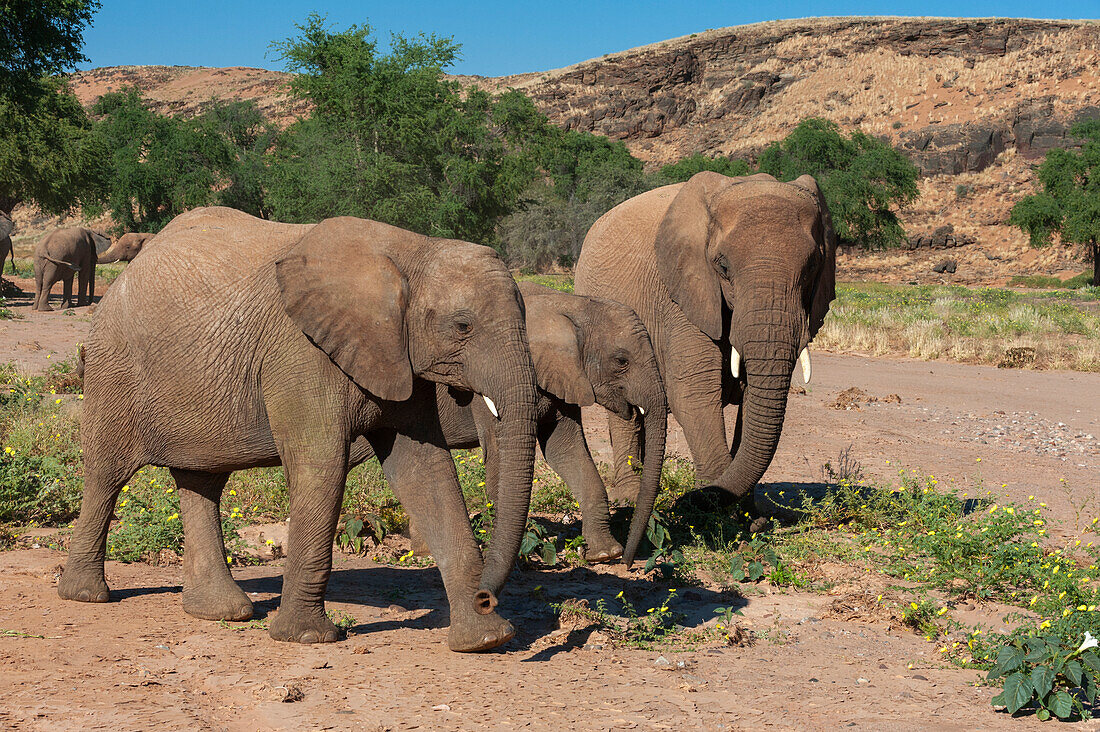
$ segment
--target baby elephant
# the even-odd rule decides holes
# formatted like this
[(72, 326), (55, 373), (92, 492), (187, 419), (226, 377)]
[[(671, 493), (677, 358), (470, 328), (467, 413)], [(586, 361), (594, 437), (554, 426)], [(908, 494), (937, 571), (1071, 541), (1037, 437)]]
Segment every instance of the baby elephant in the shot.
[(132, 261), (138, 254), (147, 241), (153, 238), (156, 234), (131, 232), (123, 235), (112, 244), (108, 250), (99, 255), (98, 263), (103, 264), (120, 261), (127, 262)]
[(55, 231), (45, 236), (36, 246), (34, 258), (35, 286), (35, 311), (51, 311), (48, 301), (51, 290), (60, 279), (63, 283), (62, 309), (72, 308), (72, 287), (75, 274), (79, 273), (79, 289), (77, 306), (89, 305), (94, 297), (94, 279), (97, 260), (97, 248), (106, 248), (111, 244), (107, 235), (82, 227), (74, 227)]
[[(581, 407), (597, 403), (622, 419), (632, 421), (637, 417), (645, 421), (646, 444), (633, 461), (642, 467), (641, 484), (627, 542), (625, 561), (629, 565), (645, 532), (659, 489), (665, 450), (667, 407), (665, 392), (648, 333), (631, 308), (609, 300), (571, 295), (528, 282), (518, 285), (524, 299), (529, 342), (540, 396), (537, 408), (537, 437), (546, 461), (563, 480), (580, 503), (588, 562), (609, 562), (624, 556), (624, 549), (611, 535), (607, 491), (588, 449), (581, 421)], [(496, 502), (498, 422), (484, 402), (437, 387), (440, 418), (450, 448), (483, 447), (486, 469), (486, 486), (490, 501)]]

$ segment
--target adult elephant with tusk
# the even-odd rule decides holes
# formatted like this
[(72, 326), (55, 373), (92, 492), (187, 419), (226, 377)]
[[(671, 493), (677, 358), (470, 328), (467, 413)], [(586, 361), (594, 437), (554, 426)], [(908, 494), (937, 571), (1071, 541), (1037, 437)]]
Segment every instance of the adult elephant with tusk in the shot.
[[(186, 612), (209, 619), (247, 619), (253, 607), (227, 570), (217, 508), (231, 470), (283, 464), (290, 492), (290, 530), (280, 609), (268, 628), (273, 639), (308, 643), (338, 640), (339, 632), (324, 612), (324, 595), (332, 564), (332, 544), (354, 442), (362, 436), (379, 458), (389, 483), (409, 514), (426, 527), (426, 538), (439, 563), (450, 607), (449, 645), (455, 651), (483, 651), (510, 640), (515, 630), (493, 608), (518, 552), (529, 506), (535, 445), (536, 384), (518, 288), (498, 256), (489, 247), (423, 236), (373, 221), (336, 217), (311, 226), (267, 222), (227, 208), (205, 208), (178, 216), (123, 273), (100, 304), (84, 349), (84, 497), (58, 590), (61, 598), (91, 602), (110, 600), (104, 576), (105, 541), (116, 498), (136, 470), (146, 464), (169, 467), (179, 488), (185, 536), (183, 599)], [(484, 563), (472, 532), (436, 406), (436, 384), (491, 398), (500, 417), (500, 497), (493, 540)]]
[[(716, 486), (737, 497), (748, 495), (770, 465), (781, 435), (792, 371), (799, 362), (806, 382), (812, 377), (808, 346), (822, 324), (834, 295), (836, 239), (827, 205), (815, 180), (809, 175), (784, 184), (767, 175), (732, 177), (703, 171), (685, 183), (658, 188), (620, 204), (597, 221), (586, 236), (576, 268), (576, 293), (613, 299), (634, 308), (649, 331), (666, 388), (670, 410), (684, 430), (701, 485)], [(637, 448), (639, 425), (608, 415), (618, 476), (627, 456)], [(740, 404), (732, 446), (727, 440), (722, 410), (725, 404)]]

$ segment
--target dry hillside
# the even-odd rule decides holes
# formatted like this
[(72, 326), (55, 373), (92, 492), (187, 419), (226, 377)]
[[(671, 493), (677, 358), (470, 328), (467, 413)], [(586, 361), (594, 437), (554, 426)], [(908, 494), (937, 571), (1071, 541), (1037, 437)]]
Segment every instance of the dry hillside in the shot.
[[(831, 18), (772, 22), (714, 30), (612, 54), (558, 70), (504, 77), (458, 77), (465, 83), (496, 89), (514, 87), (525, 91), (558, 124), (623, 140), (633, 153), (651, 165), (665, 164), (697, 151), (751, 157), (807, 116), (819, 116), (887, 139), (907, 152), (923, 172), (922, 199), (902, 216), (914, 236), (951, 223), (958, 238), (973, 238), (974, 242), (957, 248), (842, 257), (844, 275), (894, 280), (994, 282), (1016, 273), (1065, 273), (1084, 268), (1067, 250), (1028, 251), (1023, 234), (1002, 224), (1013, 203), (1032, 189), (1032, 167), (1049, 148), (1065, 144), (1067, 127), (1079, 119), (1100, 116), (1100, 25), (1092, 22), (985, 19)], [(289, 107), (280, 87), (284, 73), (247, 68), (117, 67), (78, 73), (72, 79), (77, 94), (87, 105), (104, 92), (135, 83), (163, 112), (191, 114), (214, 97), (253, 99), (274, 119), (285, 123), (303, 110)], [(930, 266), (947, 256), (958, 260), (958, 273), (940, 276)]]

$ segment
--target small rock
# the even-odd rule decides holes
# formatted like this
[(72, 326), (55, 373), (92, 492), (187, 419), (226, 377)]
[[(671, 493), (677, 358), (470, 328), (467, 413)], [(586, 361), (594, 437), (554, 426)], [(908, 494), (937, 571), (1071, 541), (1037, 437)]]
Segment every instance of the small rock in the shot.
[(659, 656), (654, 662), (655, 666), (663, 668), (671, 668), (671, 663), (668, 659), (663, 656)]
[(317, 662), (311, 665), (311, 668), (315, 670), (331, 668), (330, 664), (326, 661), (320, 661), (322, 662)]
[(704, 685), (708, 683), (707, 679), (689, 673), (685, 673), (681, 676), (684, 680), (694, 685)]
[(165, 650), (170, 650), (168, 646), (161, 644), (159, 644), (155, 646), (155, 648)]
[(408, 610), (402, 606), (396, 604), (392, 604), (385, 609), (385, 614), (402, 614), (408, 612)]
[(439, 704), (432, 707), (432, 711), (450, 711), (451, 707), (447, 704)]
[(958, 265), (957, 260), (951, 259), (945, 259), (932, 267), (932, 270), (937, 273), (941, 273), (954, 274), (957, 270)]
[(371, 649), (365, 646), (356, 646), (353, 651), (354, 654), (366, 654), (371, 653)]
[(870, 682), (866, 679), (862, 677), (861, 677), (857, 679), (857, 683), (860, 684), (865, 684)]

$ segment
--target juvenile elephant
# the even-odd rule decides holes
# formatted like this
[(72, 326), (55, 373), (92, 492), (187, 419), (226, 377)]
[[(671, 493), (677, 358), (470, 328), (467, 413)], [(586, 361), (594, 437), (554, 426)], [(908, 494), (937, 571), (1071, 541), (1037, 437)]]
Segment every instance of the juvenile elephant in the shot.
[[(306, 643), (336, 641), (339, 632), (324, 612), (324, 593), (331, 570), (333, 540), (354, 440), (363, 435), (378, 456), (393, 492), (422, 526), (441, 571), (451, 610), (450, 648), (461, 651), (487, 650), (511, 639), (515, 629), (492, 609), (518, 552), (529, 505), (535, 444), (536, 387), (519, 291), (493, 250), (464, 242), (430, 238), (376, 222), (346, 217), (306, 226), (267, 222), (228, 208), (204, 208), (177, 216), (158, 237), (163, 243), (134, 260), (100, 304), (85, 349), (83, 437), (85, 492), (59, 591), (61, 598), (102, 603), (110, 599), (104, 576), (105, 541), (116, 497), (135, 471), (145, 463), (169, 467), (179, 488), (185, 533), (183, 599), (186, 612), (208, 619), (250, 618), (253, 607), (227, 570), (218, 514), (219, 497), (232, 470), (283, 464), (290, 492), (290, 532), (280, 611), (268, 628), (273, 639)], [(500, 494), (496, 528), (484, 565), (469, 523), (453, 463), (438, 418), (435, 383), (481, 395), (498, 413)]]
[(105, 251), (98, 255), (98, 263), (102, 264), (120, 261), (130, 262), (135, 258), (147, 241), (153, 238), (156, 234), (131, 232), (122, 235)]
[(97, 261), (97, 249), (108, 247), (111, 241), (104, 234), (82, 227), (73, 227), (54, 231), (44, 237), (36, 247), (34, 257), (35, 287), (35, 310), (52, 311), (48, 303), (50, 292), (58, 280), (63, 282), (62, 310), (72, 307), (72, 288), (74, 275), (79, 274), (78, 306), (89, 305), (94, 298), (94, 280)]
[(13, 245), (10, 235), (14, 229), (14, 223), (11, 217), (4, 211), (0, 209), (0, 279), (1, 281), (4, 267), (4, 260), (10, 256), (11, 258), (13, 272), (15, 272)]
[[(746, 495), (762, 477), (774, 456), (781, 433), (794, 363), (801, 360), (804, 379), (811, 378), (808, 345), (821, 326), (834, 295), (836, 239), (827, 205), (813, 177), (805, 176), (784, 184), (767, 175), (734, 178), (703, 171), (684, 183), (659, 188), (626, 201), (602, 216), (587, 234), (576, 268), (575, 292), (619, 301), (635, 309), (650, 334), (673, 414), (683, 428), (701, 484), (717, 486), (737, 497)], [(637, 426), (609, 414), (617, 475), (625, 474), (626, 455), (636, 453)], [(727, 441), (722, 411), (724, 404), (740, 404), (731, 448)]]
[[(597, 562), (611, 561), (621, 556), (629, 566), (644, 535), (659, 489), (665, 450), (667, 404), (661, 378), (646, 330), (632, 309), (608, 300), (571, 295), (530, 283), (519, 284), (526, 308), (526, 324), (539, 390), (537, 413), (539, 444), (549, 465), (560, 475), (581, 504), (587, 561)], [(625, 420), (640, 414), (646, 427), (645, 447), (631, 456), (631, 463), (642, 463), (642, 474), (626, 550), (611, 536), (607, 492), (589, 451), (581, 422), (581, 408), (596, 403)], [(484, 448), (487, 493), (496, 502), (499, 454), (497, 422), (485, 404), (437, 386), (437, 399), (445, 437), (450, 448)]]

